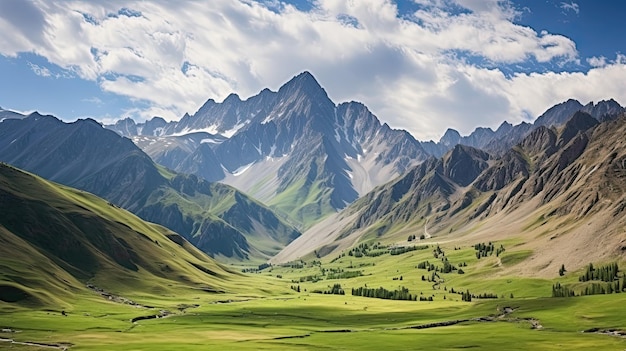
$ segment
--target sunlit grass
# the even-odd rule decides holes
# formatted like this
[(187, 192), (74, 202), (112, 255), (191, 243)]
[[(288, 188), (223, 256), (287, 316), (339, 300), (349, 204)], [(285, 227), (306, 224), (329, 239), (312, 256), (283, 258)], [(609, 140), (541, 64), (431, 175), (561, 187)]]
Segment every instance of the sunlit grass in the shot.
[[(166, 294), (138, 291), (130, 296), (141, 304), (152, 308), (135, 307), (107, 301), (93, 292), (79, 292), (65, 317), (55, 308), (38, 309), (3, 303), (0, 324), (21, 331), (17, 333), (1, 333), (0, 337), (49, 343), (72, 343), (72, 350), (201, 350), (205, 349), (270, 350), (377, 350), (395, 347), (450, 350), (464, 348), (511, 350), (545, 349), (549, 350), (626, 349), (625, 339), (581, 331), (592, 328), (626, 328), (626, 320), (618, 307), (626, 303), (626, 294), (603, 295), (571, 298), (549, 298), (552, 280), (499, 276), (498, 256), (477, 259), (473, 247), (463, 247), (457, 250), (452, 246), (443, 248), (449, 261), (456, 264), (464, 261), (466, 274), (449, 273), (441, 275), (444, 281), (435, 289), (432, 283), (420, 279), (429, 272), (415, 267), (424, 260), (440, 265), (441, 260), (434, 259), (432, 249), (413, 251), (402, 255), (356, 258), (347, 255), (331, 262), (326, 260), (319, 265), (308, 262), (301, 268), (273, 266), (255, 274), (248, 274), (233, 280), (233, 288), (222, 294), (198, 292), (180, 287)], [(351, 296), (349, 288), (363, 286), (392, 288), (403, 286), (418, 294), (434, 296), (434, 302), (397, 301)], [(497, 294), (499, 298), (462, 302), (459, 295), (450, 293), (452, 287), (477, 293), (488, 292)], [(328, 273), (330, 269), (361, 270), (364, 276), (347, 279), (327, 279), (322, 273), (322, 268)], [(328, 295), (312, 293), (315, 289), (322, 289), (339, 282), (346, 291), (346, 295)], [(410, 327), (452, 320), (468, 320), (459, 324), (425, 329), (414, 329)], [(504, 306), (515, 308), (514, 312), (497, 321), (476, 321), (480, 317), (497, 316)], [(170, 312), (169, 317), (131, 322), (131, 318), (161, 313), (162, 309)], [(528, 318), (537, 319), (543, 328), (539, 330), (532, 329)], [(300, 282), (300, 278), (315, 275), (321, 279), (316, 282)], [(300, 285), (300, 294), (289, 288)]]

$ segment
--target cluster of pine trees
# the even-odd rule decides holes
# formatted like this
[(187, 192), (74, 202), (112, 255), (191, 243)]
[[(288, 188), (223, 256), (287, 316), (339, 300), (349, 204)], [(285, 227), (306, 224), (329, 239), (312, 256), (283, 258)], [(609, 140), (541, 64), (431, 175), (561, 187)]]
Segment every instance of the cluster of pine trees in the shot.
[(438, 259), (440, 255), (441, 256), (445, 256), (445, 252), (441, 249), (439, 245), (437, 245), (435, 249), (433, 251), (433, 255), (435, 259)]
[[(413, 235), (409, 235), (407, 239), (407, 241), (411, 242), (412, 241), (416, 240), (417, 238), (417, 237), (414, 233)], [(425, 234), (421, 234), (419, 237), (420, 240), (424, 240), (425, 238)]]
[(427, 260), (419, 263), (415, 268), (421, 269), (425, 269), (430, 272), (431, 271), (446, 273), (450, 273), (458, 270), (462, 267), (468, 266), (463, 262), (458, 264), (458, 268), (453, 265), (448, 261), (447, 257), (442, 257), (443, 267), (436, 266), (432, 263)]
[(242, 269), (242, 272), (245, 273), (257, 273), (267, 268), (273, 267), (272, 266), (272, 265), (268, 263), (264, 263), (255, 268), (246, 268)]
[(361, 276), (363, 275), (362, 271), (345, 271), (341, 270), (340, 272), (332, 272), (326, 275), (326, 279), (347, 279)]
[[(466, 292), (461, 291), (457, 291), (453, 288), (451, 288), (449, 292), (455, 294), (453, 293), (460, 294), (462, 297), (462, 301), (472, 302), (472, 299), (498, 299), (498, 294), (488, 293), (473, 294), (468, 290), (464, 291)], [(511, 294), (511, 298), (513, 297)]]
[(619, 293), (623, 292), (625, 288), (623, 284), (620, 285), (620, 280), (616, 280), (612, 283), (592, 283), (587, 285), (578, 294), (572, 289), (557, 282), (552, 288), (552, 297), (565, 297), (584, 296), (589, 295), (608, 294)]
[(571, 289), (557, 282), (556, 284), (552, 286), (552, 297), (571, 297), (575, 296), (575, 292)]
[(389, 250), (390, 255), (398, 255), (413, 251), (420, 250), (428, 249), (429, 247), (428, 245), (425, 245), (421, 246), (410, 246), (398, 247), (394, 247)]
[(605, 283), (607, 284), (594, 283), (587, 285), (583, 291), (582, 290), (580, 296), (586, 295), (609, 294), (615, 293), (619, 293), (622, 291), (621, 289), (619, 280), (617, 280), (613, 283)]
[(348, 255), (359, 258), (364, 256), (371, 257), (376, 257), (387, 253), (386, 246), (382, 245), (379, 243), (374, 244), (370, 246), (370, 245), (366, 243), (362, 243), (348, 251)]
[(292, 280), (292, 282), (297, 283), (308, 282), (312, 282), (314, 283), (319, 281), (323, 279), (320, 276), (316, 275), (307, 275), (309, 276), (304, 276), (299, 278), (299, 280)]
[[(605, 294), (620, 293), (626, 290), (626, 273), (622, 274), (621, 283), (620, 281), (618, 264), (615, 262), (610, 264), (596, 267), (591, 263), (587, 266), (584, 274), (578, 277), (579, 282), (594, 282), (590, 284), (586, 284), (577, 294), (572, 288), (562, 285), (558, 282), (552, 286), (552, 297), (569, 297), (590, 295)], [(562, 268), (564, 274), (564, 266)]]
[(312, 293), (329, 294), (341, 295), (345, 295), (345, 291), (342, 288), (340, 284), (334, 284), (331, 288), (329, 285), (329, 288), (331, 289), (322, 291), (323, 290), (313, 290)]
[(352, 295), (365, 297), (385, 299), (396, 300), (404, 300), (417, 301), (417, 295), (412, 295), (406, 287), (400, 287), (400, 290), (388, 290), (382, 287), (376, 288), (358, 287), (360, 288), (352, 288)]
[(418, 269), (427, 269), (428, 271), (435, 270), (436, 270), (437, 267), (433, 264), (428, 261), (422, 261), (424, 262), (420, 262), (417, 266)]
[(348, 251), (348, 255), (350, 256), (359, 258), (364, 256), (369, 257), (375, 257), (383, 255), (388, 253), (391, 255), (398, 255), (417, 250), (422, 250), (430, 248), (428, 245), (416, 246), (392, 247), (390, 248), (386, 246), (379, 243), (374, 244), (370, 246), (370, 245), (366, 243), (362, 243), (357, 246), (353, 248)]
[(423, 281), (434, 282), (441, 282), (441, 278), (437, 272), (438, 271), (434, 271), (431, 276), (427, 277), (424, 275), (421, 276), (421, 280)]
[(491, 255), (495, 252), (497, 257), (498, 256), (505, 251), (505, 249), (502, 244), (500, 247), (496, 249), (494, 244), (492, 242), (486, 243), (488, 244), (482, 243), (476, 244), (475, 243), (474, 248), (476, 251), (476, 256), (478, 260), (482, 257), (486, 257)]
[(579, 278), (579, 282), (584, 282), (592, 280), (598, 280), (606, 282), (611, 282), (618, 278), (618, 274), (619, 270), (618, 265), (615, 261), (614, 263), (596, 268), (595, 269), (592, 263), (587, 266), (585, 274), (581, 275)]
[(449, 273), (458, 269), (456, 267), (449, 263), (447, 257), (444, 257), (443, 263), (444, 263), (443, 267), (441, 271), (443, 273)]

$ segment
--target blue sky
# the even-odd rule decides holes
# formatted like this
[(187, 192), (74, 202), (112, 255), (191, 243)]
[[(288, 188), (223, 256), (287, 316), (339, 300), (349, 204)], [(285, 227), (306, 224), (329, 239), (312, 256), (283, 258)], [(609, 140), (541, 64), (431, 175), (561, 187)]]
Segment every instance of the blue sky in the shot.
[(340, 1), (336, 0), (294, 1), (258, 0), (172, 1), (151, 2), (119, 0), (103, 3), (81, 1), (5, 0), (0, 2), (0, 31), (10, 34), (0, 37), (0, 106), (9, 110), (49, 112), (67, 121), (89, 117), (108, 123), (128, 115), (140, 121), (158, 115), (170, 120), (179, 119), (185, 112), (194, 113), (209, 97), (220, 101), (233, 91), (245, 99), (268, 87), (273, 90), (303, 70), (311, 71), (335, 102), (355, 100), (365, 103), (384, 123), (408, 130), (419, 140), (438, 139), (449, 126), (466, 134), (478, 126), (497, 127), (504, 119), (514, 123), (531, 120), (554, 104), (573, 97), (584, 103), (612, 98), (626, 105), (626, 68), (621, 22), (626, 15), (625, 2), (572, 1), (424, 0), (397, 1), (379, 0)]

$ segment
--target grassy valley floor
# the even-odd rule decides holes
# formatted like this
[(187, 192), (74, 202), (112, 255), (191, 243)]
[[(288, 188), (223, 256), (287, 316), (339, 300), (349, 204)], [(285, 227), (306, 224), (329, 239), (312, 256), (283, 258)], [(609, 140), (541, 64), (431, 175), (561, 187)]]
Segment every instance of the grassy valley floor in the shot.
[[(578, 271), (553, 280), (511, 277), (501, 274), (506, 264), (524, 264), (513, 250), (477, 259), (474, 247), (441, 247), (441, 253), (432, 245), (392, 256), (386, 247), (368, 248), (367, 256), (355, 257), (356, 252), (328, 261), (293, 262), (282, 266), (262, 267), (240, 278), (242, 283), (230, 285), (230, 292), (217, 294), (181, 288), (168, 290), (168, 295), (139, 293), (124, 297), (137, 303), (133, 306), (118, 298), (111, 298), (93, 290), (77, 293), (72, 302), (58, 306), (33, 306), (4, 302), (0, 303), (0, 348), (16, 350), (66, 349), (75, 350), (196, 350), (217, 349), (240, 350), (376, 350), (396, 348), (422, 350), (480, 349), (485, 350), (618, 350), (626, 348), (626, 339), (618, 334), (626, 330), (626, 319), (622, 308), (626, 303), (626, 293), (560, 298), (551, 297), (551, 286), (557, 282), (578, 288)], [(383, 288), (388, 291), (407, 289), (415, 301), (393, 300), (351, 295), (352, 288)], [(445, 273), (440, 271), (445, 260), (465, 271), (459, 275), (458, 269)], [(340, 285), (345, 295), (327, 294), (336, 283)], [(462, 291), (474, 296), (471, 302), (463, 301)], [(430, 272), (422, 263), (440, 267)], [(482, 294), (493, 298), (476, 298)]]

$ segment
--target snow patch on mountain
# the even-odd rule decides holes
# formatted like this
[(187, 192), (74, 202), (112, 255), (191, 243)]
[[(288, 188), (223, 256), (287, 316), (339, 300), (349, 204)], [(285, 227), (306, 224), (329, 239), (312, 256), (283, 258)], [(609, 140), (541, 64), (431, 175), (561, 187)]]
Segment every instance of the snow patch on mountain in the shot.
[(200, 141), (201, 145), (203, 143), (215, 144), (219, 144), (223, 141), (222, 140), (218, 140), (210, 138), (205, 138)]
[(264, 125), (276, 119), (277, 118), (279, 118), (283, 115), (282, 111), (281, 113), (277, 113), (279, 114), (277, 115), (273, 113), (270, 114), (261, 121), (261, 124)]
[[(153, 130), (153, 135), (156, 136), (162, 136), (164, 132), (164, 128), (162, 127), (157, 127), (159, 128), (155, 128), (154, 132)], [(138, 134), (142, 134), (142, 130), (140, 130), (139, 129)]]
[(254, 163), (255, 162), (248, 164), (241, 167), (240, 167), (233, 172), (232, 173), (233, 176), (237, 177), (241, 175), (247, 171)]
[(204, 132), (204, 133), (208, 133), (214, 135), (214, 134), (218, 134), (218, 126), (216, 125), (211, 125), (211, 126), (204, 128), (196, 129), (184, 128), (182, 131), (171, 134), (170, 136), (183, 136), (188, 134)]
[[(229, 138), (231, 137), (239, 131), (239, 130), (250, 122), (248, 119), (247, 121), (240, 123), (237, 124), (230, 129), (221, 133), (219, 133), (227, 138)], [(215, 134), (217, 133), (213, 133), (211, 134)]]

